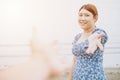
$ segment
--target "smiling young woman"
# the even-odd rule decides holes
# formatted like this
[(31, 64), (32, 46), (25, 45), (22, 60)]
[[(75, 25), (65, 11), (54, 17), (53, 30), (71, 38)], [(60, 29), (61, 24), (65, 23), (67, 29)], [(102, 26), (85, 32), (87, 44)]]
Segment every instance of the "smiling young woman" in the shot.
[(103, 56), (104, 46), (108, 39), (107, 34), (103, 29), (97, 28), (96, 24), (95, 24), (98, 19), (98, 14), (96, 6), (92, 4), (87, 4), (83, 5), (79, 10), (78, 15), (79, 15), (78, 18), (78, 22), (81, 28), (82, 30), (83, 28), (83, 32), (76, 35), (74, 40), (72, 44), (73, 44), (72, 51), (72, 52), (74, 56), (73, 60), (73, 64), (70, 74), (70, 80), (106, 80), (106, 75), (105, 77), (104, 69), (102, 63), (103, 65)]

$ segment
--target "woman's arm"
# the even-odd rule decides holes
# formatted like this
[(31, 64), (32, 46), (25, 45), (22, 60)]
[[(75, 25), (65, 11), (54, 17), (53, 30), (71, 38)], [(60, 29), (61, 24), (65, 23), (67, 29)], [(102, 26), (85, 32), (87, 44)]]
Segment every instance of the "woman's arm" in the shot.
[(106, 32), (105, 31), (101, 29), (97, 29), (88, 39), (89, 45), (88, 46), (88, 50), (87, 48), (86, 53), (91, 54), (89, 53), (94, 53), (98, 47), (101, 51), (102, 51), (104, 47), (104, 45), (107, 41), (108, 40), (108, 36)]
[(102, 33), (98, 34), (99, 33), (96, 33), (92, 34), (90, 37), (89, 35), (88, 42), (89, 42), (88, 49), (86, 51), (87, 54), (94, 53), (95, 50), (99, 47), (101, 51), (103, 50), (103, 46), (101, 42), (101, 38), (106, 34)]
[(68, 65), (67, 66), (62, 64), (60, 60), (57, 57), (57, 52), (55, 52), (55, 50), (57, 43), (56, 41), (48, 44), (43, 43), (43, 41), (40, 41), (36, 35), (40, 35), (35, 32), (39, 32), (33, 30), (33, 34), (31, 40), (31, 44), (30, 46), (32, 50), (31, 49), (32, 53), (32, 56), (31, 54), (30, 60), (24, 63), (15, 65), (16, 66), (9, 67), (9, 68), (5, 70), (1, 70), (0, 73), (0, 80), (48, 80), (50, 78), (58, 75), (66, 69)]
[(73, 62), (70, 69), (69, 76), (69, 80), (73, 80), (73, 76), (74, 66), (76, 59), (74, 55), (73, 60)]

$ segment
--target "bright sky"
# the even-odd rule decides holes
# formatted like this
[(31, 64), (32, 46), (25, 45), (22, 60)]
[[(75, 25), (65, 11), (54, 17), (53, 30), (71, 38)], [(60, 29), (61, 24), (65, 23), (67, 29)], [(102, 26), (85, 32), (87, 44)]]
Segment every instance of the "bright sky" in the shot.
[(80, 30), (79, 26), (77, 24), (77, 13), (80, 6), (85, 3), (92, 3), (96, 5), (98, 9), (99, 13), (99, 19), (97, 25), (102, 28), (103, 28), (107, 31), (110, 36), (113, 35), (120, 35), (120, 33), (117, 33), (117, 30), (118, 32), (120, 28), (117, 26), (120, 25), (119, 21), (120, 18), (119, 13), (120, 15), (120, 11), (118, 11), (120, 7), (118, 3), (120, 2), (117, 0), (98, 0), (100, 1), (92, 0), (49, 0), (0, 0), (0, 44), (25, 44), (29, 43), (30, 38), (33, 25), (38, 27), (40, 31), (39, 32), (40, 36), (43, 40), (44, 41), (58, 40), (64, 42), (71, 42), (75, 34), (79, 32)]
[[(96, 25), (106, 30), (109, 36), (109, 43), (108, 41), (109, 47), (113, 46), (112, 47), (117, 46), (118, 48), (113, 51), (111, 48), (109, 52), (113, 53), (118, 51), (119, 53), (119, 47), (120, 35), (119, 31), (120, 29), (119, 24), (120, 26), (120, 15), (119, 17), (120, 11), (119, 12), (120, 6), (119, 4), (120, 2), (119, 0), (0, 0), (0, 46), (3, 45), (24, 45), (29, 44), (32, 31), (33, 26), (34, 27), (38, 27), (37, 28), (39, 40), (43, 43), (49, 42), (53, 40), (57, 40), (61, 42), (67, 43), (71, 43), (75, 35), (80, 32), (80, 29), (77, 22), (78, 15), (77, 14), (79, 9), (82, 4), (89, 3), (95, 4), (98, 9), (99, 15), (99, 20), (98, 20)], [(30, 49), (26, 48), (26, 46), (22, 47), (10, 46), (8, 48), (4, 47), (0, 47), (0, 51), (1, 53), (0, 55), (4, 54), (24, 54), (24, 55), (28, 53), (29, 54)], [(118, 55), (107, 55), (105, 58), (105, 64), (108, 66), (116, 66), (116, 64), (120, 64), (118, 61), (119, 57)], [(119, 42), (115, 44), (113, 44), (111, 43), (114, 42)], [(114, 56), (114, 59), (110, 59), (113, 58)], [(17, 59), (16, 62), (18, 62)], [(12, 62), (15, 60), (11, 61)]]

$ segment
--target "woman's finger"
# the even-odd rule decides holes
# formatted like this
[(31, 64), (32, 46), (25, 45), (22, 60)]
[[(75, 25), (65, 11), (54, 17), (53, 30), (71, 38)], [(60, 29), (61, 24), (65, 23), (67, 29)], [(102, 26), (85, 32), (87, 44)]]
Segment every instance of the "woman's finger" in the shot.
[(96, 44), (91, 44), (93, 45), (90, 45), (88, 49), (86, 51), (87, 54), (91, 54), (94, 53), (97, 48)]
[(98, 39), (103, 37), (105, 34), (103, 32), (97, 35)]
[(103, 45), (101, 43), (101, 39), (99, 39), (97, 45), (100, 49), (102, 52), (103, 50)]

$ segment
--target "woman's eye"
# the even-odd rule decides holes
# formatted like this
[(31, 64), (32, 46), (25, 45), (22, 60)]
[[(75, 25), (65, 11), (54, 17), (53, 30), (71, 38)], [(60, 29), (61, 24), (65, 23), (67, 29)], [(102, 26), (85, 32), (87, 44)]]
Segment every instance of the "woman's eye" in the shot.
[(81, 16), (82, 16), (82, 14), (78, 15)]
[(87, 14), (85, 16), (89, 17), (91, 15)]
[(89, 15), (88, 14), (84, 15), (88, 17)]

